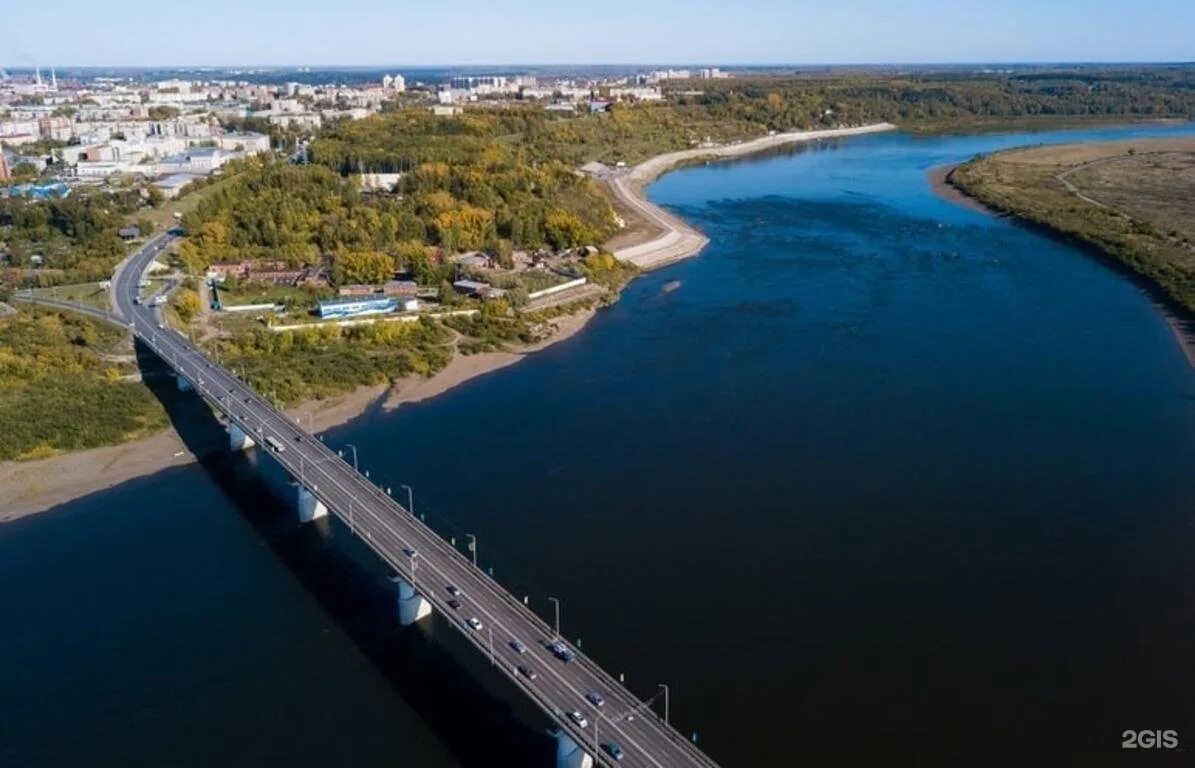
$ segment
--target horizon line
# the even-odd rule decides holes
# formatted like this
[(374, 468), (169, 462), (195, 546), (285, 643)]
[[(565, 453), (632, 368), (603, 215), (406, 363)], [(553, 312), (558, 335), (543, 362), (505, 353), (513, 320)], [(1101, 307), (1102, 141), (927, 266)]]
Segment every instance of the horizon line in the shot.
[(28, 64), (0, 64), (2, 68), (11, 71), (34, 71), (39, 68), (120, 69), (366, 69), (393, 68), (420, 69), (498, 67), (506, 68), (531, 67), (537, 68), (560, 67), (723, 67), (743, 69), (854, 67), (915, 67), (1044, 66), (1195, 66), (1195, 60), (1148, 59), (1134, 60), (1059, 60), (977, 60), (838, 62), (714, 62), (710, 61), (664, 62), (657, 61), (604, 63), (600, 62), (548, 62), (544, 63), (522, 62), (409, 63), (335, 64), (327, 63), (215, 64), (80, 64), (66, 63)]

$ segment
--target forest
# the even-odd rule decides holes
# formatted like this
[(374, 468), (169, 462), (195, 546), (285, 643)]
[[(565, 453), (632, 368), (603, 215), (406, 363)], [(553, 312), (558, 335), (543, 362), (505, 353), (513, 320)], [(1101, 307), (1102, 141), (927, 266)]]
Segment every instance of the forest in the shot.
[(1009, 120), (1021, 118), (1195, 118), (1195, 68), (1184, 66), (1140, 68), (1112, 67), (1104, 68), (1036, 69), (1015, 73), (987, 73), (971, 70), (914, 73), (886, 72), (753, 78), (701, 81), (699, 93), (688, 93), (693, 83), (674, 84), (667, 89), (680, 110), (698, 110), (702, 116), (750, 123), (776, 130), (888, 121), (908, 130), (965, 130), (969, 124), (994, 118)]
[(152, 434), (168, 425), (166, 413), (147, 387), (137, 382), (122, 380), (122, 376), (136, 370), (136, 365), (112, 354), (126, 338), (122, 332), (72, 313), (23, 308), (20, 314), (0, 320), (0, 460), (36, 458), (62, 452), (107, 445)]
[[(428, 281), (436, 278), (430, 262), (429, 245), (450, 253), (482, 249), (500, 256), (516, 248), (563, 248), (601, 242), (615, 230), (612, 207), (593, 182), (559, 162), (526, 162), (521, 154), (493, 140), (477, 142), (467, 133), (444, 143), (443, 159), (425, 161), (404, 177), (397, 194), (365, 194), (356, 182), (321, 162), (302, 167), (275, 160), (245, 161), (230, 181), (201, 202), (182, 222), (191, 235), (180, 249), (180, 256), (192, 271), (218, 261), (269, 257), (297, 264), (332, 256), (335, 277), (346, 282), (373, 282), (398, 270), (409, 270)], [(393, 116), (365, 119), (382, 135)]]
[(89, 192), (71, 195), (65, 198), (40, 201), (16, 197), (0, 197), (0, 237), (9, 267), (19, 269), (31, 267), (41, 261), (35, 284), (44, 285), (89, 282), (109, 278), (115, 265), (127, 253), (118, 233), (120, 228), (127, 225), (126, 217), (136, 212), (142, 205), (141, 193), (130, 189), (113, 192)]

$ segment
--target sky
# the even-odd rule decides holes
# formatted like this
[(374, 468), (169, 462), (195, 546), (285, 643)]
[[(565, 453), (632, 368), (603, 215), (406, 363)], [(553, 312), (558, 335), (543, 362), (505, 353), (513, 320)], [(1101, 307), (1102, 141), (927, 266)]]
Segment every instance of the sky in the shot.
[(101, 5), (92, 0), (9, 3), (0, 20), (0, 66), (362, 65), (432, 66), (482, 64), (822, 64), (1195, 61), (1195, 0), (610, 0), (571, 3), (566, 0), (212, 0), (133, 0)]

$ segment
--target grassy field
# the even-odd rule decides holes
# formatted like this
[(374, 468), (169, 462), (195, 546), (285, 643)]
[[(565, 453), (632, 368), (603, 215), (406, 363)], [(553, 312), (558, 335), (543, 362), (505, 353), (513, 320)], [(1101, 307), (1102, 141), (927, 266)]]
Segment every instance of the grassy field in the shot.
[(137, 219), (148, 219), (161, 229), (176, 224), (175, 213), (183, 215), (192, 211), (205, 199), (213, 194), (227, 183), (229, 176), (206, 184), (200, 188), (180, 197), (163, 202), (159, 208), (151, 210), (142, 210), (130, 215), (127, 220), (131, 224), (136, 224)]
[(1195, 139), (1191, 138), (1123, 141), (1012, 150), (980, 157), (954, 169), (948, 180), (957, 188), (994, 209), (1031, 221), (1096, 247), (1157, 286), (1182, 307), (1195, 313)]
[(218, 290), (221, 303), (225, 306), (238, 306), (269, 303), (286, 305), (287, 307), (302, 311), (313, 307), (317, 299), (334, 297), (335, 292), (329, 289), (320, 291), (303, 287), (250, 282), (246, 282), (235, 286), (219, 286)]
[(108, 289), (97, 282), (72, 285), (58, 286), (47, 288), (35, 289), (31, 292), (36, 296), (78, 303), (102, 309), (109, 309), (109, 298)]

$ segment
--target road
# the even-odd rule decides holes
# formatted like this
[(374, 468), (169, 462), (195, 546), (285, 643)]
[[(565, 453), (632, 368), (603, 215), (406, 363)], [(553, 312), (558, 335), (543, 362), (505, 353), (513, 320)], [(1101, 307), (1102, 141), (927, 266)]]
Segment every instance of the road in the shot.
[[(577, 658), (567, 664), (559, 660), (545, 647), (555, 636), (552, 628), (463, 555), (356, 470), (352, 465), (280, 412), (240, 380), (195, 348), (181, 333), (163, 326), (153, 307), (137, 302), (142, 277), (155, 257), (167, 247), (173, 236), (164, 233), (145, 244), (117, 273), (112, 284), (115, 309), (133, 331), (231, 423), (238, 426), (318, 498), (402, 578), (412, 584), (448, 622), (452, 624), (600, 764), (663, 768), (674, 766), (716, 766), (714, 762), (596, 664), (569, 644)], [(598, 745), (618, 743), (625, 756), (616, 764)], [(461, 589), (459, 610), (449, 607), (449, 584)], [(605, 699), (602, 707), (595, 706), (585, 699), (588, 692), (597, 692)], [(588, 722), (583, 728), (567, 716), (577, 710)], [(534, 681), (516, 671), (520, 664), (536, 672)], [(481, 622), (481, 630), (471, 629), (466, 621), (472, 617)], [(277, 441), (283, 450), (267, 449), (267, 437)], [(516, 639), (527, 648), (520, 654), (510, 644)], [(636, 642), (628, 630), (627, 642)]]

